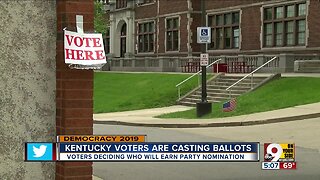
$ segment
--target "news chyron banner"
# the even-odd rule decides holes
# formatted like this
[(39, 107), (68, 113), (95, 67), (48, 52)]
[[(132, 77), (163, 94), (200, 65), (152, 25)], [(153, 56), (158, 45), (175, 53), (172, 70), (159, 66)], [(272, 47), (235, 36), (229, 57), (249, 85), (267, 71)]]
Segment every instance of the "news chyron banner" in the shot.
[(262, 169), (267, 170), (279, 170), (292, 169), (296, 169), (297, 165), (297, 163), (295, 160), (295, 144), (293, 143), (284, 143), (280, 144), (274, 143), (264, 143), (264, 160), (262, 163)]
[(39, 161), (82, 161), (121, 161), (125, 162), (138, 161), (146, 162), (163, 161), (216, 161), (241, 162), (250, 161), (255, 162), (259, 161), (259, 143), (255, 142), (182, 142), (142, 142), (145, 140), (145, 136), (59, 136), (57, 139), (57, 143), (49, 143), (55, 151), (49, 151), (56, 154), (51, 156), (56, 159), (44, 159), (42, 160), (40, 155), (46, 151), (44, 147), (45, 145), (40, 143), (26, 144), (26, 161), (36, 161), (33, 159), (36, 154), (40, 154), (36, 159)]
[(259, 161), (259, 143), (182, 143), (147, 142), (149, 143), (81, 143), (58, 143), (58, 154), (57, 160), (64, 161), (234, 161)]

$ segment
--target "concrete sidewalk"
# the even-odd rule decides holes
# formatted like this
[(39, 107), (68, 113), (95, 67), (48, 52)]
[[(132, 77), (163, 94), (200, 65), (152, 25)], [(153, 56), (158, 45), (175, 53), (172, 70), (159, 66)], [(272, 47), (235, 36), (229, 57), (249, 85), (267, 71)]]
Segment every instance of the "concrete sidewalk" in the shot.
[(117, 125), (138, 126), (153, 127), (174, 128), (184, 128), (207, 127), (214, 127), (237, 126), (245, 126), (252, 125), (273, 123), (307, 119), (311, 118), (320, 117), (320, 103), (313, 103), (315, 104), (310, 104), (298, 106), (277, 110), (271, 111), (238, 116), (232, 117), (221, 118), (207, 119), (181, 119), (177, 118), (171, 119), (162, 119), (153, 117), (161, 114), (174, 112), (187, 110), (192, 108), (191, 107), (181, 106), (173, 106), (162, 108), (158, 108), (141, 110), (121, 112), (96, 114), (93, 115), (94, 123), (99, 124), (110, 124)]

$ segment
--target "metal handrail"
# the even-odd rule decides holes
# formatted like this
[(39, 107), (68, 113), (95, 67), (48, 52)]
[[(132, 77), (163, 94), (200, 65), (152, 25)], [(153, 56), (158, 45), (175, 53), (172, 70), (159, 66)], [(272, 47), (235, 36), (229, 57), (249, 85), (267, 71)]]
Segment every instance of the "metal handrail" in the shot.
[[(276, 59), (278, 57), (276, 56), (274, 57), (259, 67), (253, 71), (242, 78), (227, 88), (226, 89), (227, 91), (234, 86), (240, 82), (244, 79), (251, 75), (254, 75), (252, 74), (259, 70), (267, 64)], [(252, 85), (252, 81), (251, 84), (251, 88), (253, 88)]]
[[(195, 73), (181, 82), (176, 85), (176, 86), (178, 89), (178, 94), (179, 100), (181, 95), (180, 90), (180, 86), (189, 80), (193, 77), (201, 73), (203, 71), (201, 70), (199, 71), (196, 73)], [(220, 61), (221, 59), (221, 58), (213, 62), (207, 66), (206, 65), (206, 69), (210, 67), (214, 64)], [(218, 71), (218, 66), (217, 68), (217, 73)]]

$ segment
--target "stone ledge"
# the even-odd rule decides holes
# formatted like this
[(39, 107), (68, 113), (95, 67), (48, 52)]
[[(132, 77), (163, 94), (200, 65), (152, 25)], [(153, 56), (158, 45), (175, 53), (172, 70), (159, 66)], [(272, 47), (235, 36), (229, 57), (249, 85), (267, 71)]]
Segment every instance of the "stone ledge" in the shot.
[(320, 73), (320, 60), (298, 60), (294, 62), (294, 72), (312, 73)]

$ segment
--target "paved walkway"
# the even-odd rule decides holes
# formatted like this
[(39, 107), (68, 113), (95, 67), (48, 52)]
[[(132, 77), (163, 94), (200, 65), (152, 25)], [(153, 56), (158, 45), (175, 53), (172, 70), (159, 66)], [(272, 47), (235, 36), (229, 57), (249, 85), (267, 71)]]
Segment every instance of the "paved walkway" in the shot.
[(213, 127), (236, 126), (244, 126), (262, 124), (290, 121), (306, 119), (320, 117), (320, 103), (315, 103), (313, 104), (303, 105), (294, 107), (271, 111), (238, 116), (232, 117), (221, 118), (207, 119), (179, 119), (181, 118), (165, 119), (157, 118), (153, 117), (161, 114), (187, 110), (192, 108), (191, 107), (181, 106), (173, 106), (162, 108), (149, 109), (123, 112), (110, 113), (94, 114), (94, 123), (105, 124), (123, 125), (134, 126), (158, 127), (171, 128), (182, 128), (205, 127)]

